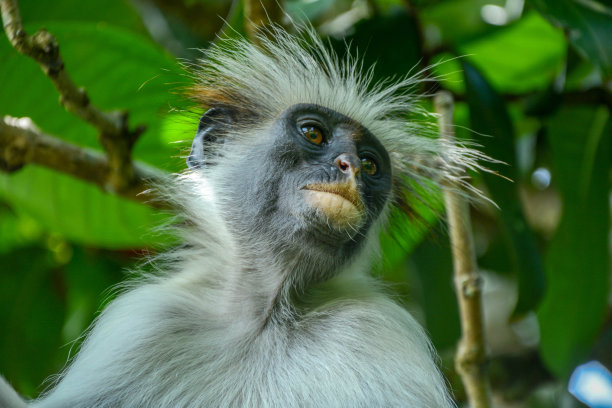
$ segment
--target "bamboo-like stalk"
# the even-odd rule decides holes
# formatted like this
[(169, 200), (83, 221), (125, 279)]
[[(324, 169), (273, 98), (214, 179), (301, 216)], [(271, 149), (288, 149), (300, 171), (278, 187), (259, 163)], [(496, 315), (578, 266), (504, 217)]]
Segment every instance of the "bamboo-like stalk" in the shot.
[[(458, 300), (462, 332), (455, 358), (455, 368), (460, 375), (466, 390), (470, 406), (474, 408), (491, 408), (490, 387), (486, 372), (487, 358), (483, 319), (482, 298), (482, 280), (478, 273), (474, 248), (468, 201), (460, 185), (448, 185), (444, 192), (454, 267), (454, 280)], [(445, 91), (440, 91), (434, 98), (435, 107), (439, 117), (440, 136), (454, 143), (453, 116), (453, 99), (451, 94)]]

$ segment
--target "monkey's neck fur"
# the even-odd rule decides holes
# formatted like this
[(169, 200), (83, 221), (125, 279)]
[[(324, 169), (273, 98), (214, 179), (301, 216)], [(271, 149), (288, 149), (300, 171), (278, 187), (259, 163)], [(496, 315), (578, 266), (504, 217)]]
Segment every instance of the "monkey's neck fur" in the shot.
[[(208, 239), (206, 247), (194, 241), (190, 246), (179, 250), (175, 255), (182, 259), (189, 259), (188, 265), (178, 265), (176, 281), (185, 287), (200, 288), (218, 292), (219, 299), (225, 299), (224, 305), (218, 305), (217, 312), (232, 320), (248, 320), (251, 327), (256, 331), (264, 330), (270, 322), (290, 321), (299, 320), (301, 316), (308, 313), (325, 298), (331, 299), (352, 289), (339, 281), (345, 279), (344, 275), (358, 274), (367, 274), (376, 246), (372, 245), (356, 257), (343, 260), (342, 265), (337, 261), (324, 263), (311, 257), (306, 253), (294, 251), (283, 245), (274, 246), (262, 241), (259, 245), (233, 243), (232, 247), (221, 248), (211, 244), (214, 240)], [(212, 252), (225, 260), (234, 260), (227, 267), (216, 269), (209, 266)], [(189, 256), (183, 256), (181, 252), (187, 252)], [(218, 228), (208, 231), (220, 231)], [(353, 288), (357, 293), (359, 288)]]
[[(298, 320), (304, 315), (310, 313), (315, 306), (325, 298), (329, 300), (340, 296), (342, 285), (338, 284), (336, 277), (340, 275), (354, 273), (367, 273), (372, 257), (371, 251), (362, 252), (358, 259), (351, 258), (344, 260), (344, 264), (337, 264), (317, 262), (303, 253), (294, 254), (294, 251), (280, 249), (275, 251), (270, 251), (266, 254), (260, 252), (258, 257), (252, 256), (255, 265), (245, 266), (237, 272), (241, 283), (232, 282), (233, 289), (238, 291), (242, 290), (244, 284), (251, 288), (258, 288), (262, 291), (251, 298), (253, 316), (254, 320), (259, 322), (262, 330), (271, 322), (291, 321)], [(261, 276), (262, 271), (268, 276)], [(269, 262), (272, 258), (276, 262)]]

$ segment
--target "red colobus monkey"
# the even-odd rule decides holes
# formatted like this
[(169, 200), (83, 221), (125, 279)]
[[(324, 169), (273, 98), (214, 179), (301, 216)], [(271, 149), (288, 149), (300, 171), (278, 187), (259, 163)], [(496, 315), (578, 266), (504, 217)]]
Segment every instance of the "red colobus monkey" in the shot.
[[(427, 126), (409, 122), (406, 115), (416, 109), (410, 89), (419, 79), (405, 78), (393, 83), (372, 84), (371, 74), (361, 75), (357, 61), (337, 58), (309, 29), (294, 35), (273, 27), (258, 47), (243, 40), (223, 40), (206, 52), (200, 63), (193, 94), (207, 112), (201, 117), (185, 172), (162, 188), (188, 221), (180, 231), (185, 244), (157, 259), (160, 272), (132, 282), (97, 318), (78, 353), (50, 389), (30, 405), (43, 408), (78, 407), (381, 407), (449, 408), (454, 406), (437, 366), (428, 339), (414, 318), (391, 298), (370, 274), (371, 264), (377, 260), (378, 235), (392, 207), (404, 201), (410, 181), (426, 180), (431, 184), (452, 176), (448, 169), (477, 167), (478, 153), (462, 146), (445, 146), (441, 140), (427, 136)], [(5, 382), (0, 385), (0, 403), (9, 407), (26, 406)]]

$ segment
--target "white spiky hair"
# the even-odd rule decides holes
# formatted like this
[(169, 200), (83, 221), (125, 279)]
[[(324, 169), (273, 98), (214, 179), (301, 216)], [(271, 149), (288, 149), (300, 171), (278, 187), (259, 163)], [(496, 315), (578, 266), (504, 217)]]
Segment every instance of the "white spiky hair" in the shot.
[(466, 180), (466, 170), (483, 169), (478, 162), (487, 157), (476, 150), (438, 138), (434, 115), (419, 107), (415, 86), (424, 80), (422, 73), (408, 74), (400, 79), (373, 82), (373, 69), (364, 70), (361, 63), (349, 53), (342, 60), (321, 40), (312, 27), (297, 28), (297, 34), (291, 34), (277, 26), (270, 26), (259, 36), (257, 46), (244, 39), (227, 38), (221, 39), (205, 52), (196, 69), (196, 84), (192, 89), (191, 96), (205, 108), (220, 106), (230, 107), (245, 118), (260, 119), (274, 119), (293, 104), (308, 103), (323, 106), (352, 118), (368, 129), (383, 145), (389, 153), (392, 163), (396, 203), (401, 204), (402, 189), (407, 188), (406, 180), (426, 180), (428, 184), (438, 185), (445, 180), (461, 184), (472, 190)]

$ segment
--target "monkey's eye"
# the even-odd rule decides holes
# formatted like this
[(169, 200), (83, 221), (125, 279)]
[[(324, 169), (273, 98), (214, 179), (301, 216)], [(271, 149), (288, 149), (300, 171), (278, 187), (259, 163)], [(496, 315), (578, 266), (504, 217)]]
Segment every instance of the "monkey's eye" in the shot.
[(368, 157), (362, 157), (361, 160), (361, 167), (362, 171), (369, 175), (374, 176), (377, 172), (377, 168), (376, 164), (374, 160)]
[(316, 126), (310, 125), (305, 125), (300, 128), (301, 132), (308, 141), (314, 144), (319, 145), (324, 141), (324, 136), (322, 130)]

